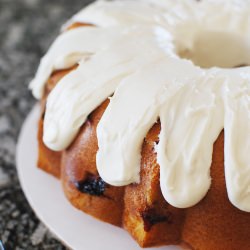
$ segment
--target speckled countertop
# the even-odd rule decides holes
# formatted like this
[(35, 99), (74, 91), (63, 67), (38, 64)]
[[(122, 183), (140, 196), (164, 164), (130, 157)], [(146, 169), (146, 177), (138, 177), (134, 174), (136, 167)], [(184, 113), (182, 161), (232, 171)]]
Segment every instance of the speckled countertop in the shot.
[(35, 72), (40, 58), (46, 51), (49, 46), (58, 33), (61, 25), (73, 14), (92, 0), (0, 0), (0, 110), (0, 240), (2, 240), (7, 250), (12, 249), (20, 250), (53, 249), (65, 249), (53, 236), (35, 216), (26, 200), (20, 187), (17, 175), (15, 163), (15, 153), (16, 143), (20, 129), (25, 118), (35, 102), (27, 88), (28, 84)]

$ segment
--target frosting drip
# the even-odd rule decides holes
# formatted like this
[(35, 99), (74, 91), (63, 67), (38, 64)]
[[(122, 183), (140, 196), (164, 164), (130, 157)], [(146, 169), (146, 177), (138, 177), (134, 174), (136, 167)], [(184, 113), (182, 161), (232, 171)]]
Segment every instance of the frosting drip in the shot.
[[(63, 150), (69, 146), (89, 114), (110, 96), (110, 102), (97, 127), (97, 133), (99, 150), (97, 154), (97, 166), (100, 176), (109, 184), (120, 186), (140, 181), (139, 177), (142, 143), (148, 131), (159, 118), (161, 122), (161, 131), (159, 137), (159, 143), (155, 148), (160, 169), (160, 183), (163, 196), (171, 205), (181, 208), (193, 206), (205, 196), (211, 185), (210, 168), (212, 159), (213, 145), (223, 128), (225, 132), (225, 174), (229, 200), (239, 209), (250, 212), (250, 169), (248, 153), (250, 149), (250, 140), (247, 135), (250, 130), (250, 78), (249, 67), (230, 69), (223, 68), (246, 64), (250, 64), (249, 42), (250, 26), (250, 1), (230, 0), (209, 0), (200, 2), (188, 0), (167, 1), (163, 0), (155, 1), (151, 0), (125, 1), (99, 1), (82, 10), (64, 25), (64, 30), (74, 22), (94, 23), (96, 27), (83, 27), (63, 32), (57, 39), (42, 60), (35, 78), (31, 84), (34, 96), (40, 99), (43, 95), (44, 87), (53, 70), (68, 68), (78, 63), (78, 67), (60, 80), (48, 97), (44, 125), (44, 143), (53, 150)], [(208, 38), (212, 41), (219, 39), (219, 44), (225, 45), (220, 57), (216, 56), (209, 61), (208, 55), (217, 51), (218, 44), (208, 43)], [(225, 58), (239, 43), (241, 49)], [(219, 67), (208, 68), (214, 64)], [(193, 62), (204, 67), (195, 66)]]

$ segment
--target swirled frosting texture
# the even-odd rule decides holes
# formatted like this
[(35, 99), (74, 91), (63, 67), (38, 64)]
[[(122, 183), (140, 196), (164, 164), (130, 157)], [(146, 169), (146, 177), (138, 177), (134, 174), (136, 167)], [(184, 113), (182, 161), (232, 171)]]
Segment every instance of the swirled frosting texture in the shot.
[[(250, 212), (250, 130), (250, 78), (249, 67), (230, 69), (224, 69), (216, 67), (206, 69), (196, 66), (189, 60), (180, 58), (177, 53), (193, 50), (196, 34), (231, 34), (246, 42), (246, 52), (235, 58), (236, 65), (250, 64), (248, 45), (250, 30), (250, 1), (218, 0), (197, 1), (187, 0), (172, 1), (168, 0), (151, 0), (121, 1), (98, 1), (74, 16), (64, 27), (64, 31), (54, 43), (47, 54), (43, 57), (36, 76), (30, 86), (36, 98), (43, 97), (44, 86), (53, 70), (68, 68), (78, 63), (77, 68), (60, 80), (48, 97), (44, 125), (44, 143), (53, 150), (63, 150), (69, 146), (90, 113), (110, 96), (110, 102), (97, 128), (99, 150), (97, 154), (97, 167), (100, 175), (108, 183), (119, 186), (139, 182), (140, 162), (140, 153), (143, 140), (149, 130), (159, 118), (161, 122), (161, 131), (159, 137), (159, 143), (155, 148), (160, 169), (160, 183), (162, 192), (167, 202), (177, 207), (182, 208), (193, 206), (205, 196), (211, 184), (210, 169), (212, 158), (213, 144), (224, 127), (225, 134), (225, 175), (229, 199), (239, 209)], [(91, 23), (96, 26), (82, 27), (66, 31), (67, 26), (75, 22)], [(233, 44), (228, 46), (228, 50), (234, 49)], [(202, 39), (198, 39), (197, 46)]]

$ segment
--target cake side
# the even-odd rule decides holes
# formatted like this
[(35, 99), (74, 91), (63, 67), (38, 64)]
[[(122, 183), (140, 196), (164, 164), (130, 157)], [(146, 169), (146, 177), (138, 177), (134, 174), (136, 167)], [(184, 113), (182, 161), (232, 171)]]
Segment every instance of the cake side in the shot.
[[(175, 208), (168, 204), (162, 196), (159, 184), (159, 167), (156, 160), (155, 146), (158, 142), (158, 135), (160, 131), (160, 122), (154, 125), (145, 138), (142, 149), (141, 174), (141, 183), (129, 185), (125, 187), (115, 187), (98, 181), (100, 177), (97, 171), (95, 157), (98, 150), (96, 132), (96, 127), (109, 101), (106, 101), (90, 115), (88, 120), (81, 129), (77, 137), (69, 148), (63, 152), (61, 165), (52, 163), (57, 153), (44, 146), (46, 150), (39, 149), (41, 157), (49, 162), (49, 167), (38, 165), (50, 174), (61, 166), (62, 172), (62, 182), (66, 195), (71, 203), (79, 209), (101, 220), (115, 225), (124, 227), (142, 247), (146, 247), (158, 245), (181, 244), (189, 245), (194, 249), (208, 250), (213, 249), (223, 250), (246, 249), (250, 248), (249, 229), (250, 217), (248, 213), (241, 211), (233, 206), (228, 199), (224, 175), (224, 147), (223, 132), (219, 137), (214, 146), (211, 174), (213, 180), (212, 185), (206, 197), (199, 204), (187, 209), (181, 209)], [(53, 74), (54, 80), (57, 75), (63, 72), (57, 72)], [(42, 141), (42, 129), (39, 134), (40, 141)], [(40, 124), (43, 122), (41, 117)]]

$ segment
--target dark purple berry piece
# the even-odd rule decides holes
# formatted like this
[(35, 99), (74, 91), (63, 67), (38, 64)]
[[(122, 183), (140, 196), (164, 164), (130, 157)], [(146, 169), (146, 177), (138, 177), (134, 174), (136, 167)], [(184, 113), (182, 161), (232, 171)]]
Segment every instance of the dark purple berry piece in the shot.
[(78, 190), (83, 193), (85, 193), (96, 196), (102, 196), (105, 191), (106, 186), (107, 188), (107, 184), (100, 178), (102, 177), (91, 175), (93, 174), (89, 174), (87, 177), (87, 178), (82, 181), (76, 182), (75, 185)]
[(172, 222), (172, 214), (170, 213), (166, 215), (162, 215), (158, 214), (157, 213), (154, 208), (149, 208), (145, 210), (141, 213), (141, 216), (144, 222), (144, 230), (147, 232), (149, 232), (152, 227), (153, 226), (158, 223), (165, 222), (169, 223), (170, 225)]

